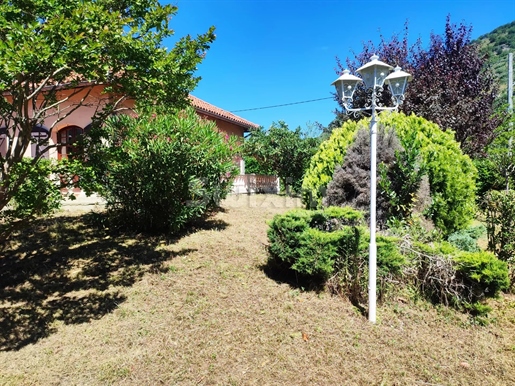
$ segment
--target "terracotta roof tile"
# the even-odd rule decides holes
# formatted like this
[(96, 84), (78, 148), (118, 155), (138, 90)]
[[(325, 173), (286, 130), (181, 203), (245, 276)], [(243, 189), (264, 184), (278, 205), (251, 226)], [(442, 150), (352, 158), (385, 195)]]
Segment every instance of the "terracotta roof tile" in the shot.
[(258, 128), (259, 125), (244, 119), (238, 116), (227, 111), (217, 107), (194, 96), (190, 94), (189, 98), (193, 106), (197, 111), (202, 112), (220, 119), (228, 121), (239, 125), (244, 127), (248, 129), (254, 128)]

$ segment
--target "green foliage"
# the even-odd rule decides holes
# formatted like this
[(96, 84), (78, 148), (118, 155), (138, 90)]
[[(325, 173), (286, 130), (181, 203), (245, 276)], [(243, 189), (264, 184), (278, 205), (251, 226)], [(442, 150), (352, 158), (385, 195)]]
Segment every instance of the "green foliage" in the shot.
[(476, 301), (485, 296), (495, 296), (501, 291), (507, 289), (509, 285), (508, 270), (506, 262), (499, 260), (493, 253), (482, 251), (477, 252), (463, 252), (459, 253), (454, 257), (454, 261), (456, 270), (463, 278), (467, 288), (470, 292), (471, 301)]
[(431, 244), (423, 243), (415, 243), (407, 248), (413, 265), (417, 267), (414, 279), (423, 294), (434, 302), (452, 306), (459, 309), (471, 311), (470, 306), (482, 301), (487, 297), (492, 297), (497, 295), (499, 291), (506, 289), (509, 283), (507, 265), (491, 253), (482, 251), (474, 252), (460, 251), (448, 242), (436, 242)]
[(243, 158), (245, 162), (245, 172), (246, 174), (269, 175), (274, 175), (275, 172), (269, 168), (269, 165), (265, 165), (257, 161), (255, 157), (244, 155)]
[(329, 183), (333, 179), (333, 174), (337, 165), (342, 165), (347, 149), (352, 142), (359, 128), (367, 127), (365, 122), (359, 123), (352, 121), (348, 121), (340, 128), (333, 130), (331, 137), (320, 145), (317, 152), (312, 157), (302, 183), (302, 199), (307, 208), (320, 208), (322, 205), (322, 201)]
[(31, 158), (24, 158), (21, 163), (17, 163), (13, 169), (13, 180), (23, 179), (23, 183), (19, 187), (14, 195), (14, 199), (11, 207), (1, 213), (4, 215), (16, 219), (20, 219), (48, 214), (59, 208), (61, 199), (59, 179), (50, 177), (56, 170), (55, 164), (45, 159), (35, 163)]
[(479, 226), (472, 227), (455, 232), (448, 236), (447, 241), (457, 248), (463, 251), (472, 252), (478, 252), (480, 249), (477, 243), (478, 238), (487, 231), (485, 225), (477, 225)]
[(101, 130), (101, 136), (110, 146), (91, 147), (88, 152), (89, 158), (87, 165), (93, 168), (102, 186), (100, 193), (106, 200), (108, 210), (128, 226), (147, 231), (178, 231), (190, 221), (204, 214), (218, 205), (220, 199), (225, 197), (231, 187), (231, 176), (237, 171), (232, 159), (237, 151), (234, 137), (227, 140), (217, 131), (214, 123), (201, 118), (190, 108), (178, 114), (162, 114), (144, 113), (135, 119), (125, 115), (112, 118)]
[(486, 216), (486, 223), (488, 239), (488, 249), (502, 260), (513, 264), (515, 261), (515, 190), (510, 190), (506, 191), (492, 191), (487, 194), (484, 201)]
[[(427, 171), (432, 202), (426, 213), (438, 228), (446, 234), (451, 233), (468, 225), (475, 213), (475, 181), (477, 172), (470, 158), (462, 153), (458, 144), (453, 138), (452, 132), (444, 132), (435, 124), (414, 115), (406, 116), (401, 113), (382, 113), (379, 118), (379, 124), (386, 129), (394, 129), (404, 147), (410, 149), (420, 157), (420, 162), (413, 165)], [(322, 195), (332, 178), (335, 167), (343, 162), (343, 158), (359, 127), (368, 128), (368, 119), (357, 122), (346, 122), (341, 129), (334, 130), (330, 138), (320, 146), (319, 150), (314, 156), (304, 179), (303, 187), (307, 190), (303, 196), (303, 201), (306, 205), (320, 207)]]
[[(297, 193), (300, 189), (304, 173), (308, 166), (311, 158), (317, 148), (319, 143), (318, 139), (309, 137), (302, 133), (300, 127), (293, 131), (289, 129), (286, 123), (281, 121), (278, 123), (273, 123), (271, 127), (267, 130), (260, 128), (252, 130), (243, 147), (246, 159), (252, 159), (248, 172), (260, 172), (264, 174), (276, 174), (281, 180), (281, 186), (291, 186)], [(259, 167), (255, 167), (254, 163), (257, 163)]]
[(400, 240), (398, 238), (379, 235), (376, 237), (378, 268), (378, 277), (384, 277), (388, 275), (400, 275), (404, 266), (405, 266), (407, 262), (404, 256), (400, 253), (399, 244)]
[(504, 104), (498, 111), (498, 116), (502, 118), (502, 123), (495, 131), (496, 136), (486, 149), (485, 155), (475, 162), (481, 166), (481, 186), (479, 193), (482, 197), (489, 190), (495, 190), (508, 189), (515, 186), (515, 113), (506, 113), (506, 107)]
[(325, 232), (317, 229), (309, 228), (299, 235), (299, 246), (297, 250), (299, 258), (294, 261), (290, 268), (300, 274), (311, 278), (315, 281), (320, 280), (326, 281), (333, 272), (334, 262), (338, 256), (338, 244), (341, 236), (340, 231), (330, 232)]
[[(325, 284), (334, 291), (347, 296), (356, 305), (361, 306), (366, 300), (368, 273), (368, 252), (370, 239), (365, 227), (353, 222), (361, 218), (354, 209), (331, 207), (327, 211), (298, 209), (273, 217), (268, 231), (269, 243), (269, 262), (270, 266), (295, 272), (297, 278), (316, 285)], [(394, 285), (412, 285), (419, 288), (420, 292), (435, 302), (458, 308), (474, 314), (483, 315), (488, 311), (482, 302), (488, 297), (496, 296), (498, 292), (506, 289), (509, 285), (507, 264), (488, 252), (462, 252), (448, 242), (412, 242), (409, 237), (400, 238), (382, 235), (377, 235), (377, 274), (379, 298), (383, 298)], [(470, 237), (478, 238), (481, 233), (481, 226), (469, 230)], [(337, 227), (320, 226), (334, 220), (341, 221)], [(348, 212), (349, 216), (343, 215), (342, 209)]]
[(400, 220), (409, 219), (418, 205), (422, 210), (426, 204), (424, 196), (430, 193), (424, 191), (425, 186), (421, 184), (426, 171), (425, 167), (421, 165), (421, 161), (420, 148), (410, 146), (416, 141), (416, 132), (411, 132), (405, 137), (401, 143), (402, 149), (395, 152), (395, 159), (389, 167), (382, 162), (379, 166), (379, 170), (378, 189), (382, 198), (387, 202), (386, 208), (387, 212), (385, 216), (387, 219), (394, 218)]
[(449, 131), (444, 132), (435, 124), (413, 115), (407, 117), (402, 114), (382, 114), (382, 122), (385, 126), (394, 128), (405, 148), (412, 148), (419, 149), (421, 160), (420, 167), (427, 171), (432, 199), (431, 205), (428, 209), (428, 215), (433, 221), (436, 227), (448, 234), (468, 226), (475, 214), (475, 183), (477, 172), (470, 158), (462, 153), (459, 145), (454, 139), (453, 133)]
[[(6, 156), (0, 155), (0, 211), (17, 195), (17, 187), (21, 186), (16, 169), (32, 143), (42, 150), (35, 159), (56, 145), (49, 145), (46, 136), (31, 136), (32, 129), (40, 124), (51, 129), (65, 119), (71, 120), (81, 106), (86, 104), (92, 112), (94, 124), (99, 125), (110, 115), (126, 108), (122, 103), (128, 99), (135, 100), (138, 105), (158, 104), (173, 110), (186, 107), (188, 94), (201, 79), (193, 74), (215, 37), (213, 28), (195, 38), (187, 37), (178, 39), (172, 49), (166, 49), (162, 43), (174, 33), (168, 22), (177, 12), (177, 6), (161, 5), (158, 0), (133, 0), (59, 1), (34, 0), (30, 1), (0, 1), (0, 121), (8, 140)], [(106, 94), (99, 96), (95, 87), (105, 87)], [(64, 87), (69, 93), (62, 93)]]
[[(365, 296), (368, 250), (369, 238), (364, 227), (358, 225), (362, 220), (362, 213), (351, 208), (330, 207), (325, 210), (294, 210), (281, 215), (276, 215), (271, 222), (268, 232), (270, 257), (269, 263), (295, 272), (298, 276), (315, 284), (325, 283), (332, 277), (332, 285), (337, 291), (342, 291), (354, 301), (361, 302)], [(398, 239), (389, 237), (377, 237), (378, 253), (378, 276), (381, 283), (386, 283), (386, 279), (399, 274), (405, 262), (404, 258), (399, 252)], [(381, 294), (386, 286), (380, 286)]]

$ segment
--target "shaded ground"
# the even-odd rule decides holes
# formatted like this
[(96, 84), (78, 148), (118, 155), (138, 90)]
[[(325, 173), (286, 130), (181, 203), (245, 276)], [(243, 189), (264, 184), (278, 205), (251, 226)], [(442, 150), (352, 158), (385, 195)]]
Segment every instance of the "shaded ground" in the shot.
[(7, 385), (299, 385), (515, 385), (515, 298), (507, 297), (493, 303), (493, 323), (484, 327), (472, 325), (465, 316), (449, 310), (436, 308), (422, 301), (409, 305), (401, 295), (378, 308), (378, 324), (372, 325), (345, 300), (322, 292), (308, 292), (268, 276), (262, 268), (266, 260), (266, 222), (276, 214), (301, 205), (298, 200), (276, 196), (231, 196), (224, 204), (224, 210), (207, 222), (196, 224), (196, 231), (175, 240), (114, 233), (91, 227), (86, 215), (71, 211), (39, 223), (36, 228), (17, 237), (0, 261), (0, 385)]

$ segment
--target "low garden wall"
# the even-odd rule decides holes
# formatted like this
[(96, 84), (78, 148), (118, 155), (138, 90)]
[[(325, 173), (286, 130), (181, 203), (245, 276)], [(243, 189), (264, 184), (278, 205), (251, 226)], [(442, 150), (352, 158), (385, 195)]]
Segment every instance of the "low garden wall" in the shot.
[(275, 194), (279, 193), (280, 187), (279, 178), (275, 176), (264, 175), (248, 174), (238, 175), (234, 180), (232, 189), (230, 193), (237, 194), (264, 193), (268, 193)]

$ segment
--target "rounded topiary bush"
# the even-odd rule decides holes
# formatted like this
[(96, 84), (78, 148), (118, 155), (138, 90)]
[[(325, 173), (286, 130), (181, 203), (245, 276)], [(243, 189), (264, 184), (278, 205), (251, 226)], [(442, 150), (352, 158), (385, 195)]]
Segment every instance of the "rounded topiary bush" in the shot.
[[(475, 213), (475, 181), (477, 174), (477, 170), (468, 156), (462, 153), (459, 144), (455, 141), (453, 131), (444, 132), (435, 124), (415, 115), (407, 116), (401, 113), (390, 113), (386, 112), (379, 115), (379, 125), (381, 130), (394, 130), (398, 137), (404, 149), (416, 149), (420, 158), (421, 167), (426, 171), (428, 179), (431, 198), (431, 203), (426, 211), (426, 215), (434, 222), (435, 226), (446, 234), (462, 229), (468, 226)], [(357, 122), (347, 122), (339, 129), (334, 130), (330, 138), (320, 146), (319, 150), (312, 159), (308, 170), (303, 181), (303, 202), (308, 208), (321, 207), (323, 198), (328, 184), (332, 179), (336, 167), (342, 165), (348, 150), (360, 129), (368, 130), (370, 119), (366, 118)]]
[[(276, 215), (271, 222), (268, 230), (269, 254), (268, 266), (276, 270), (288, 271), (294, 273), (296, 278), (311, 285), (327, 284), (331, 289), (344, 294), (357, 303), (363, 302), (366, 295), (368, 249), (370, 238), (366, 228), (362, 226), (363, 216), (361, 212), (349, 207), (329, 207), (323, 210), (306, 210), (296, 209), (283, 214)], [(380, 296), (383, 296), (388, 280), (401, 274), (402, 268), (406, 262), (404, 257), (399, 253), (398, 239), (392, 237), (380, 236), (377, 240), (377, 256), (379, 288)]]

